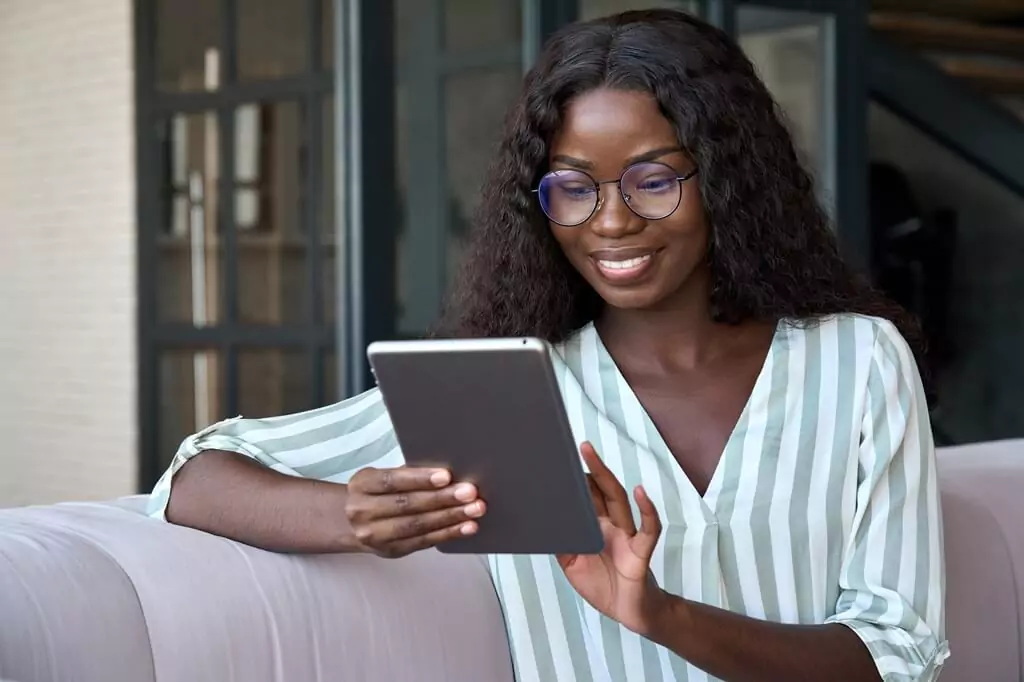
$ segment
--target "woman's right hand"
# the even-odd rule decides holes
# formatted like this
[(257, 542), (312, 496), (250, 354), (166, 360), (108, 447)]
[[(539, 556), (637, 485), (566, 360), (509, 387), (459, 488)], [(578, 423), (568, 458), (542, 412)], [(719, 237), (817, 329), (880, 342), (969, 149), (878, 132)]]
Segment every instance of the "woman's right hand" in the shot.
[(398, 558), (447, 540), (474, 534), (478, 530), (477, 520), (485, 513), (486, 507), (475, 486), (469, 483), (453, 483), (450, 472), (444, 469), (403, 467), (387, 469), (365, 468), (356, 473), (348, 483), (345, 512), (357, 539), (368, 552), (387, 558)]

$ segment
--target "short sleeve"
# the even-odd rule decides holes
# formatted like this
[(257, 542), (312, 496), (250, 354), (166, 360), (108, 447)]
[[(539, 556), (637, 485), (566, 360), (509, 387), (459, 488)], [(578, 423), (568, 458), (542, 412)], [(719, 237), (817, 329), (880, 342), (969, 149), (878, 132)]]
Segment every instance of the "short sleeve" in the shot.
[(945, 575), (941, 515), (933, 439), (920, 377), (908, 344), (891, 323), (878, 321), (868, 370), (859, 451), (859, 473), (852, 533), (844, 552), (840, 578), (840, 591), (835, 614), (827, 620), (850, 627), (866, 645), (884, 682), (935, 682), (950, 650), (944, 636)]
[(204, 451), (217, 450), (233, 452), (246, 456), (278, 472), (293, 476), (344, 483), (358, 470), (367, 466), (401, 466), (403, 459), (379, 389), (372, 390), (338, 403), (311, 411), (263, 419), (248, 419), (237, 417), (216, 423), (186, 438), (179, 447), (170, 465), (152, 491), (148, 505), (149, 516), (164, 519), (175, 475), (188, 460)]

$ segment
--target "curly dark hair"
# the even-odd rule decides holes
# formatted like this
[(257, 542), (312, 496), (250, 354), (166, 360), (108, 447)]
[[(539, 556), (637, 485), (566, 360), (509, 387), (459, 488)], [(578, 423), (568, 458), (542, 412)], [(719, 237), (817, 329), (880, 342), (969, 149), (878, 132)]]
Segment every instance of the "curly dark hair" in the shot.
[(435, 335), (464, 337), (535, 336), (557, 343), (597, 317), (604, 303), (563, 255), (531, 191), (547, 168), (549, 142), (559, 126), (568, 101), (600, 86), (652, 93), (699, 170), (700, 191), (709, 226), (710, 301), (713, 318), (726, 323), (787, 319), (809, 323), (835, 313), (862, 313), (893, 321), (913, 349), (923, 374), (923, 338), (914, 319), (852, 272), (842, 259), (831, 226), (815, 195), (813, 180), (801, 163), (773, 99), (739, 46), (725, 33), (689, 15), (669, 10), (633, 11), (567, 26), (548, 41), (507, 120), (500, 148), (486, 178), (467, 252)]

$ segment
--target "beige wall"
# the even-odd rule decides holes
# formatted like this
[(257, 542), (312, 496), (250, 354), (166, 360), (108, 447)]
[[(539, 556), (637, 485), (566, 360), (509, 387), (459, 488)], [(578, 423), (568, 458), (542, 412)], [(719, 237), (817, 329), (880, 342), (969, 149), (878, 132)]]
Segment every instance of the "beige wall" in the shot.
[(133, 492), (135, 479), (136, 417), (135, 281), (134, 272), (135, 223), (131, 3), (127, 0), (0, 0), (0, 506), (78, 499), (97, 499)]

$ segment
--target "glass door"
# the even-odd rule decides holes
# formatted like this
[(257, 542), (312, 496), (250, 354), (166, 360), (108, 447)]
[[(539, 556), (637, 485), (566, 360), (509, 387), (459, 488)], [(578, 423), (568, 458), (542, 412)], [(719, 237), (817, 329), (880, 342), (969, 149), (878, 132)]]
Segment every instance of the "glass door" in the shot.
[(827, 13), (750, 4), (738, 6), (735, 26), (737, 37), (744, 51), (757, 67), (759, 74), (785, 114), (797, 147), (805, 166), (814, 174), (822, 202), (834, 217), (835, 173), (835, 124), (834, 107), (831, 101), (834, 76), (831, 62), (835, 28), (834, 17)]
[(786, 116), (799, 152), (815, 178), (821, 203), (832, 217), (847, 258), (855, 267), (867, 271), (870, 249), (867, 215), (867, 95), (863, 62), (866, 10), (861, 3), (844, 0), (717, 0), (722, 24), (732, 30)]
[(477, 203), (481, 180), (499, 137), (504, 115), (518, 93), (523, 72), (523, 12), (521, 3), (507, 0), (395, 0), (395, 26), (396, 160), (401, 213), (394, 247), (397, 266), (396, 331), (399, 336), (421, 336), (437, 319)]
[(333, 97), (331, 0), (302, 0), (283, 4), (274, 0), (136, 0), (139, 236), (140, 488), (147, 489), (166, 466), (183, 437), (215, 421), (241, 413), (254, 418), (313, 408), (333, 399), (336, 382), (327, 381), (327, 369), (334, 361), (335, 240), (332, 195), (334, 158), (323, 150), (331, 139)]

